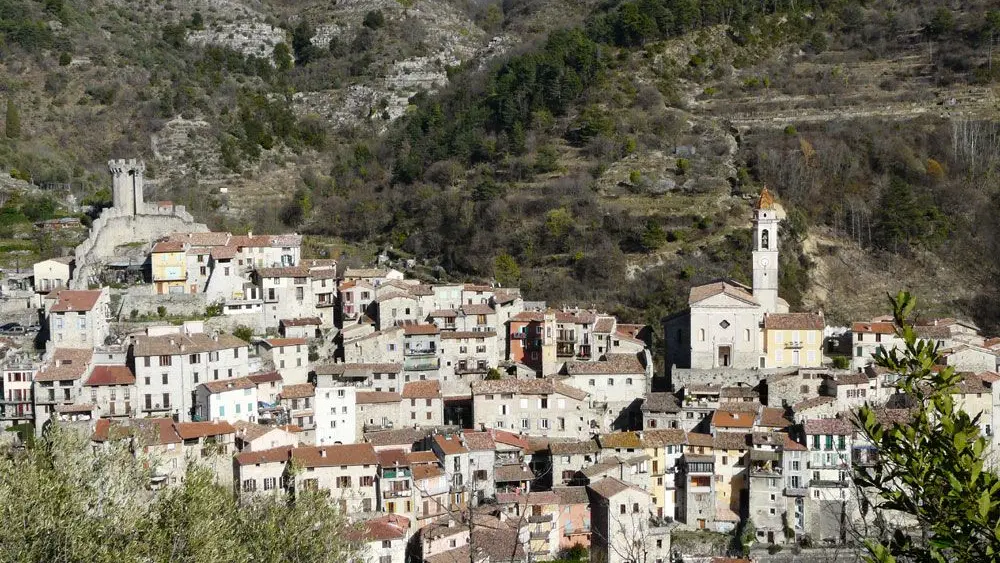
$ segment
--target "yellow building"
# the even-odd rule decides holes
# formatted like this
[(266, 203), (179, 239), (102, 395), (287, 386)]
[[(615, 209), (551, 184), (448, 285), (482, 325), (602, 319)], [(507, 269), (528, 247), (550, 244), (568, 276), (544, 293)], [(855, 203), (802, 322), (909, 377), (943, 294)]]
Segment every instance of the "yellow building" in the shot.
[(645, 452), (650, 458), (650, 483), (647, 490), (652, 494), (655, 516), (675, 518), (678, 501), (677, 496), (677, 490), (678, 484), (675, 480), (675, 468), (680, 460), (683, 448), (687, 441), (687, 432), (681, 429), (672, 428), (646, 430), (642, 432), (642, 441)]
[(183, 243), (170, 241), (162, 241), (153, 246), (151, 257), (152, 280), (157, 294), (180, 293), (187, 293), (186, 283), (187, 279), (186, 250)]
[(823, 358), (823, 337), (825, 322), (822, 313), (784, 313), (765, 315), (763, 333), (765, 357), (765, 368), (814, 367), (821, 367)]

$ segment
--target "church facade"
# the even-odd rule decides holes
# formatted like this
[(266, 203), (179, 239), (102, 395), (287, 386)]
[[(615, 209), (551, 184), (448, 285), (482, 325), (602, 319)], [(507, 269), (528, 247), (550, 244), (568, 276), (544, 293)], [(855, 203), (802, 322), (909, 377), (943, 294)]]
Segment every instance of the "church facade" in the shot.
[(699, 370), (750, 370), (789, 367), (775, 364), (764, 337), (765, 318), (778, 318), (788, 313), (788, 303), (778, 296), (779, 260), (779, 243), (778, 230), (781, 212), (770, 192), (764, 188), (753, 207), (753, 264), (752, 287), (730, 280), (718, 280), (691, 288), (687, 309), (663, 319), (667, 373), (676, 368)]

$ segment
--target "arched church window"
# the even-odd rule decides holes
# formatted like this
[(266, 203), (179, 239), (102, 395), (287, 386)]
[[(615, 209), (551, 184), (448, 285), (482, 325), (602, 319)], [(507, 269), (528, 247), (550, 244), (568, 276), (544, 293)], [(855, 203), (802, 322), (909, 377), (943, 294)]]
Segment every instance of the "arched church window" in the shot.
[(699, 340), (701, 341), (705, 341), (705, 330), (703, 329), (699, 329)]
[(769, 230), (763, 230), (761, 237), (761, 249), (769, 249)]

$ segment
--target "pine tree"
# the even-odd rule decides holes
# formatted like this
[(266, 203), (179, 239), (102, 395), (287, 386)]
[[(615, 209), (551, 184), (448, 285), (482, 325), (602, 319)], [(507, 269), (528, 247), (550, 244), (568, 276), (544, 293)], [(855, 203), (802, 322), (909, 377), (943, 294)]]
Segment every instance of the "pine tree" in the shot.
[(10, 99), (8, 98), (5, 121), (5, 137), (12, 139), (20, 138), (21, 128), (19, 112), (15, 103)]

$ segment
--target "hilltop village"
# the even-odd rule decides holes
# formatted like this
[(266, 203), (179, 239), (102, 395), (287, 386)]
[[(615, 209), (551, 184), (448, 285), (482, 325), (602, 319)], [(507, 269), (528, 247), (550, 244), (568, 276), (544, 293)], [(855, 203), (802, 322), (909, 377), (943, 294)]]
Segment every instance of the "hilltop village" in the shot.
[[(884, 420), (906, 420), (909, 406), (895, 388), (895, 376), (871, 365), (874, 350), (899, 344), (891, 318), (860, 319), (848, 327), (829, 327), (820, 311), (792, 311), (779, 294), (779, 230), (784, 211), (766, 187), (754, 201), (752, 287), (724, 279), (691, 288), (687, 308), (662, 320), (664, 356), (656, 359), (651, 327), (624, 323), (599, 309), (568, 308), (529, 300), (518, 288), (414, 279), (383, 263), (364, 269), (343, 267), (335, 260), (304, 257), (302, 235), (213, 232), (171, 202), (145, 202), (141, 161), (111, 161), (114, 207), (106, 209), (73, 255), (38, 262), (29, 274), (5, 280), (4, 314), (38, 312), (38, 326), (9, 323), (4, 326), (0, 421), (16, 443), (57, 423), (83, 432), (96, 449), (124, 440), (154, 459), (148, 487), (157, 489), (180, 484), (190, 463), (207, 465), (240, 496), (292, 494), (300, 490), (324, 490), (362, 529), (370, 563), (546, 561), (580, 545), (604, 563), (663, 563), (688, 554), (676, 539), (746, 530), (750, 521), (756, 542), (766, 546), (831, 546), (843, 543), (860, 510), (850, 469), (871, 462), (872, 445), (860, 438), (850, 415), (863, 403), (876, 403)], [(916, 331), (942, 348), (943, 363), (963, 373), (956, 397), (997, 447), (993, 420), (1000, 415), (999, 342), (961, 319), (920, 319)]]

